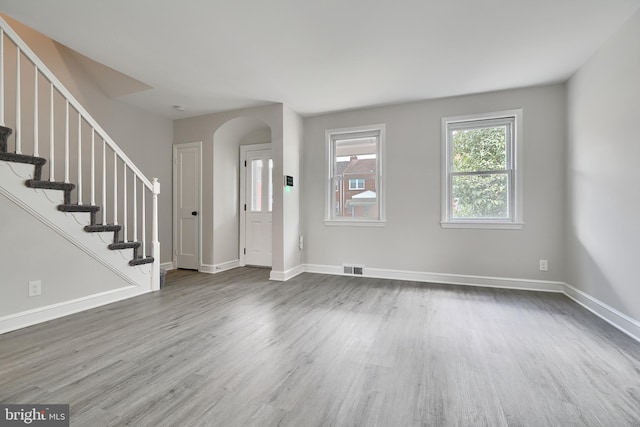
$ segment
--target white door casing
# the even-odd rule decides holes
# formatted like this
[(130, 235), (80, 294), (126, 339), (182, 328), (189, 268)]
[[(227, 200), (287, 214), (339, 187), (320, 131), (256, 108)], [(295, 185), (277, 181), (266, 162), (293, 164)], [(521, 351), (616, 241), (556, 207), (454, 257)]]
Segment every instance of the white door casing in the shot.
[(240, 257), (242, 265), (266, 266), (271, 268), (272, 262), (272, 215), (273, 193), (273, 159), (270, 144), (257, 144), (255, 145), (241, 147), (241, 164), (243, 173), (241, 179), (242, 193), (241, 202), (241, 252)]
[(174, 262), (176, 268), (194, 269), (199, 271), (200, 263), (201, 198), (201, 175), (202, 167), (201, 163), (202, 145), (201, 141), (191, 143), (175, 144), (173, 148), (173, 189), (174, 223)]

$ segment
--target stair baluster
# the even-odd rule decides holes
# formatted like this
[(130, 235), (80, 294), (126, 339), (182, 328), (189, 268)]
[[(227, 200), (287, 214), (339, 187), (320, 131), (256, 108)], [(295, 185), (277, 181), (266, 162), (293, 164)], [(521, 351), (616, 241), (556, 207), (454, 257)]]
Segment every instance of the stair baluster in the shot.
[(64, 156), (65, 160), (64, 165), (64, 183), (70, 183), (69, 164), (70, 151), (69, 147), (70, 145), (69, 124), (69, 102), (70, 101), (66, 100), (65, 105), (65, 147)]
[(95, 132), (92, 128), (91, 133), (91, 191), (90, 195), (91, 201), (91, 205), (95, 205)]
[(4, 52), (4, 29), (0, 28), (0, 126), (4, 127), (5, 123), (4, 104)]
[(102, 205), (103, 209), (102, 216), (102, 221), (103, 225), (107, 224), (107, 195), (106, 182), (107, 182), (106, 173), (107, 169), (106, 164), (106, 142), (103, 138), (102, 153)]
[(54, 88), (53, 83), (50, 83), (50, 127), (50, 136), (49, 165), (49, 181), (55, 181), (55, 147), (54, 140), (55, 142), (54, 124), (55, 120), (54, 115)]
[(16, 59), (16, 102), (15, 135), (15, 150), (16, 154), (22, 154), (21, 139), (21, 96), (21, 54), (19, 46), (16, 50), (17, 54)]
[(34, 112), (33, 135), (34, 151), (33, 155), (36, 157), (39, 157), (39, 136), (38, 103), (38, 77), (39, 75), (37, 66), (34, 66)]
[(77, 163), (77, 202), (80, 206), (82, 203), (83, 188), (82, 185), (82, 135), (81, 126), (82, 118), (80, 114), (78, 114), (78, 131), (77, 158), (78, 156)]
[(123, 241), (128, 241), (127, 236), (128, 233), (127, 224), (128, 215), (126, 213), (128, 212), (127, 207), (127, 168), (126, 164), (123, 164), (123, 210), (125, 213), (123, 217)]

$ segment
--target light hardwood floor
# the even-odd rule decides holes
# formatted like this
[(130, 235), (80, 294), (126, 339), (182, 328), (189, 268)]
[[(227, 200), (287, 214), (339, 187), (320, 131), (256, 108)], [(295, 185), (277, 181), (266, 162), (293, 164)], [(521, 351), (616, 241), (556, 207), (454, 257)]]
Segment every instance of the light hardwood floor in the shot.
[(268, 269), (241, 268), (215, 275), (184, 271), (169, 271), (165, 288), (157, 292), (0, 336), (0, 403), (70, 403), (72, 426), (608, 426), (640, 426), (640, 345), (562, 295), (360, 278), (304, 274), (284, 283), (268, 281)]

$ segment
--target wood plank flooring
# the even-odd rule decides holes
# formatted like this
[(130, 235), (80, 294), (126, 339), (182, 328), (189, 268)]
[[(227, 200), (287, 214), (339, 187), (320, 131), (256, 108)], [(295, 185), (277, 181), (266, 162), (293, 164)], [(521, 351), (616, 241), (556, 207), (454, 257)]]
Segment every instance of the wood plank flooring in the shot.
[(572, 426), (640, 426), (640, 345), (560, 294), (423, 284), (389, 280), (304, 274), (286, 282), (269, 282), (267, 269), (241, 268), (215, 275), (184, 271), (170, 271), (163, 290), (0, 336), (0, 403), (70, 403), (72, 426)]

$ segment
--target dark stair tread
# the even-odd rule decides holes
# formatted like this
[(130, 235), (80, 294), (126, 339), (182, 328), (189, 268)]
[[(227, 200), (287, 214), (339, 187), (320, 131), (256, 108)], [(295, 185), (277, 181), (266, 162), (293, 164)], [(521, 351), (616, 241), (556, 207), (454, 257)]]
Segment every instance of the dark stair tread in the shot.
[(136, 249), (140, 247), (142, 243), (138, 242), (120, 242), (118, 243), (113, 243), (109, 245), (108, 244), (108, 248), (112, 250), (129, 249)]
[(131, 266), (135, 266), (140, 265), (152, 263), (154, 262), (154, 258), (152, 257), (144, 257), (142, 258), (137, 258), (129, 261), (129, 265)]
[(120, 225), (107, 224), (105, 225), (98, 224), (96, 225), (88, 225), (83, 228), (87, 232), (111, 232), (120, 231), (123, 227)]
[(26, 186), (32, 188), (48, 189), (66, 191), (70, 191), (75, 189), (75, 184), (54, 181), (34, 180), (26, 180)]
[(0, 125), (0, 153), (6, 153), (7, 151), (7, 139), (13, 132), (14, 131), (10, 128)]
[(46, 164), (47, 160), (45, 158), (26, 155), (11, 153), (0, 152), (0, 160), (34, 165), (38, 165), (42, 166), (42, 165)]
[(97, 212), (100, 210), (100, 206), (90, 205), (67, 204), (58, 205), (58, 210), (65, 212), (90, 212), (88, 213)]
[[(42, 168), (48, 161), (44, 158), (7, 152), (6, 140), (13, 130), (0, 125), (0, 160), (5, 161), (34, 165), (36, 167), (34, 175), (34, 179), (27, 180), (25, 184), (30, 188), (48, 189), (65, 191), (65, 204), (59, 205), (57, 210), (65, 212), (87, 212), (92, 214), (92, 225), (88, 225), (83, 228), (87, 232), (115, 232), (116, 239), (119, 231), (122, 229), (122, 225), (108, 224), (93, 224), (95, 221), (95, 214), (100, 210), (100, 206), (71, 204), (69, 202), (69, 193), (77, 187), (71, 183), (40, 180)], [(108, 248), (112, 250), (125, 249), (134, 249), (134, 259), (129, 261), (129, 266), (135, 266), (153, 263), (154, 257), (137, 257), (138, 250), (141, 246), (141, 242), (119, 242), (110, 244)]]

